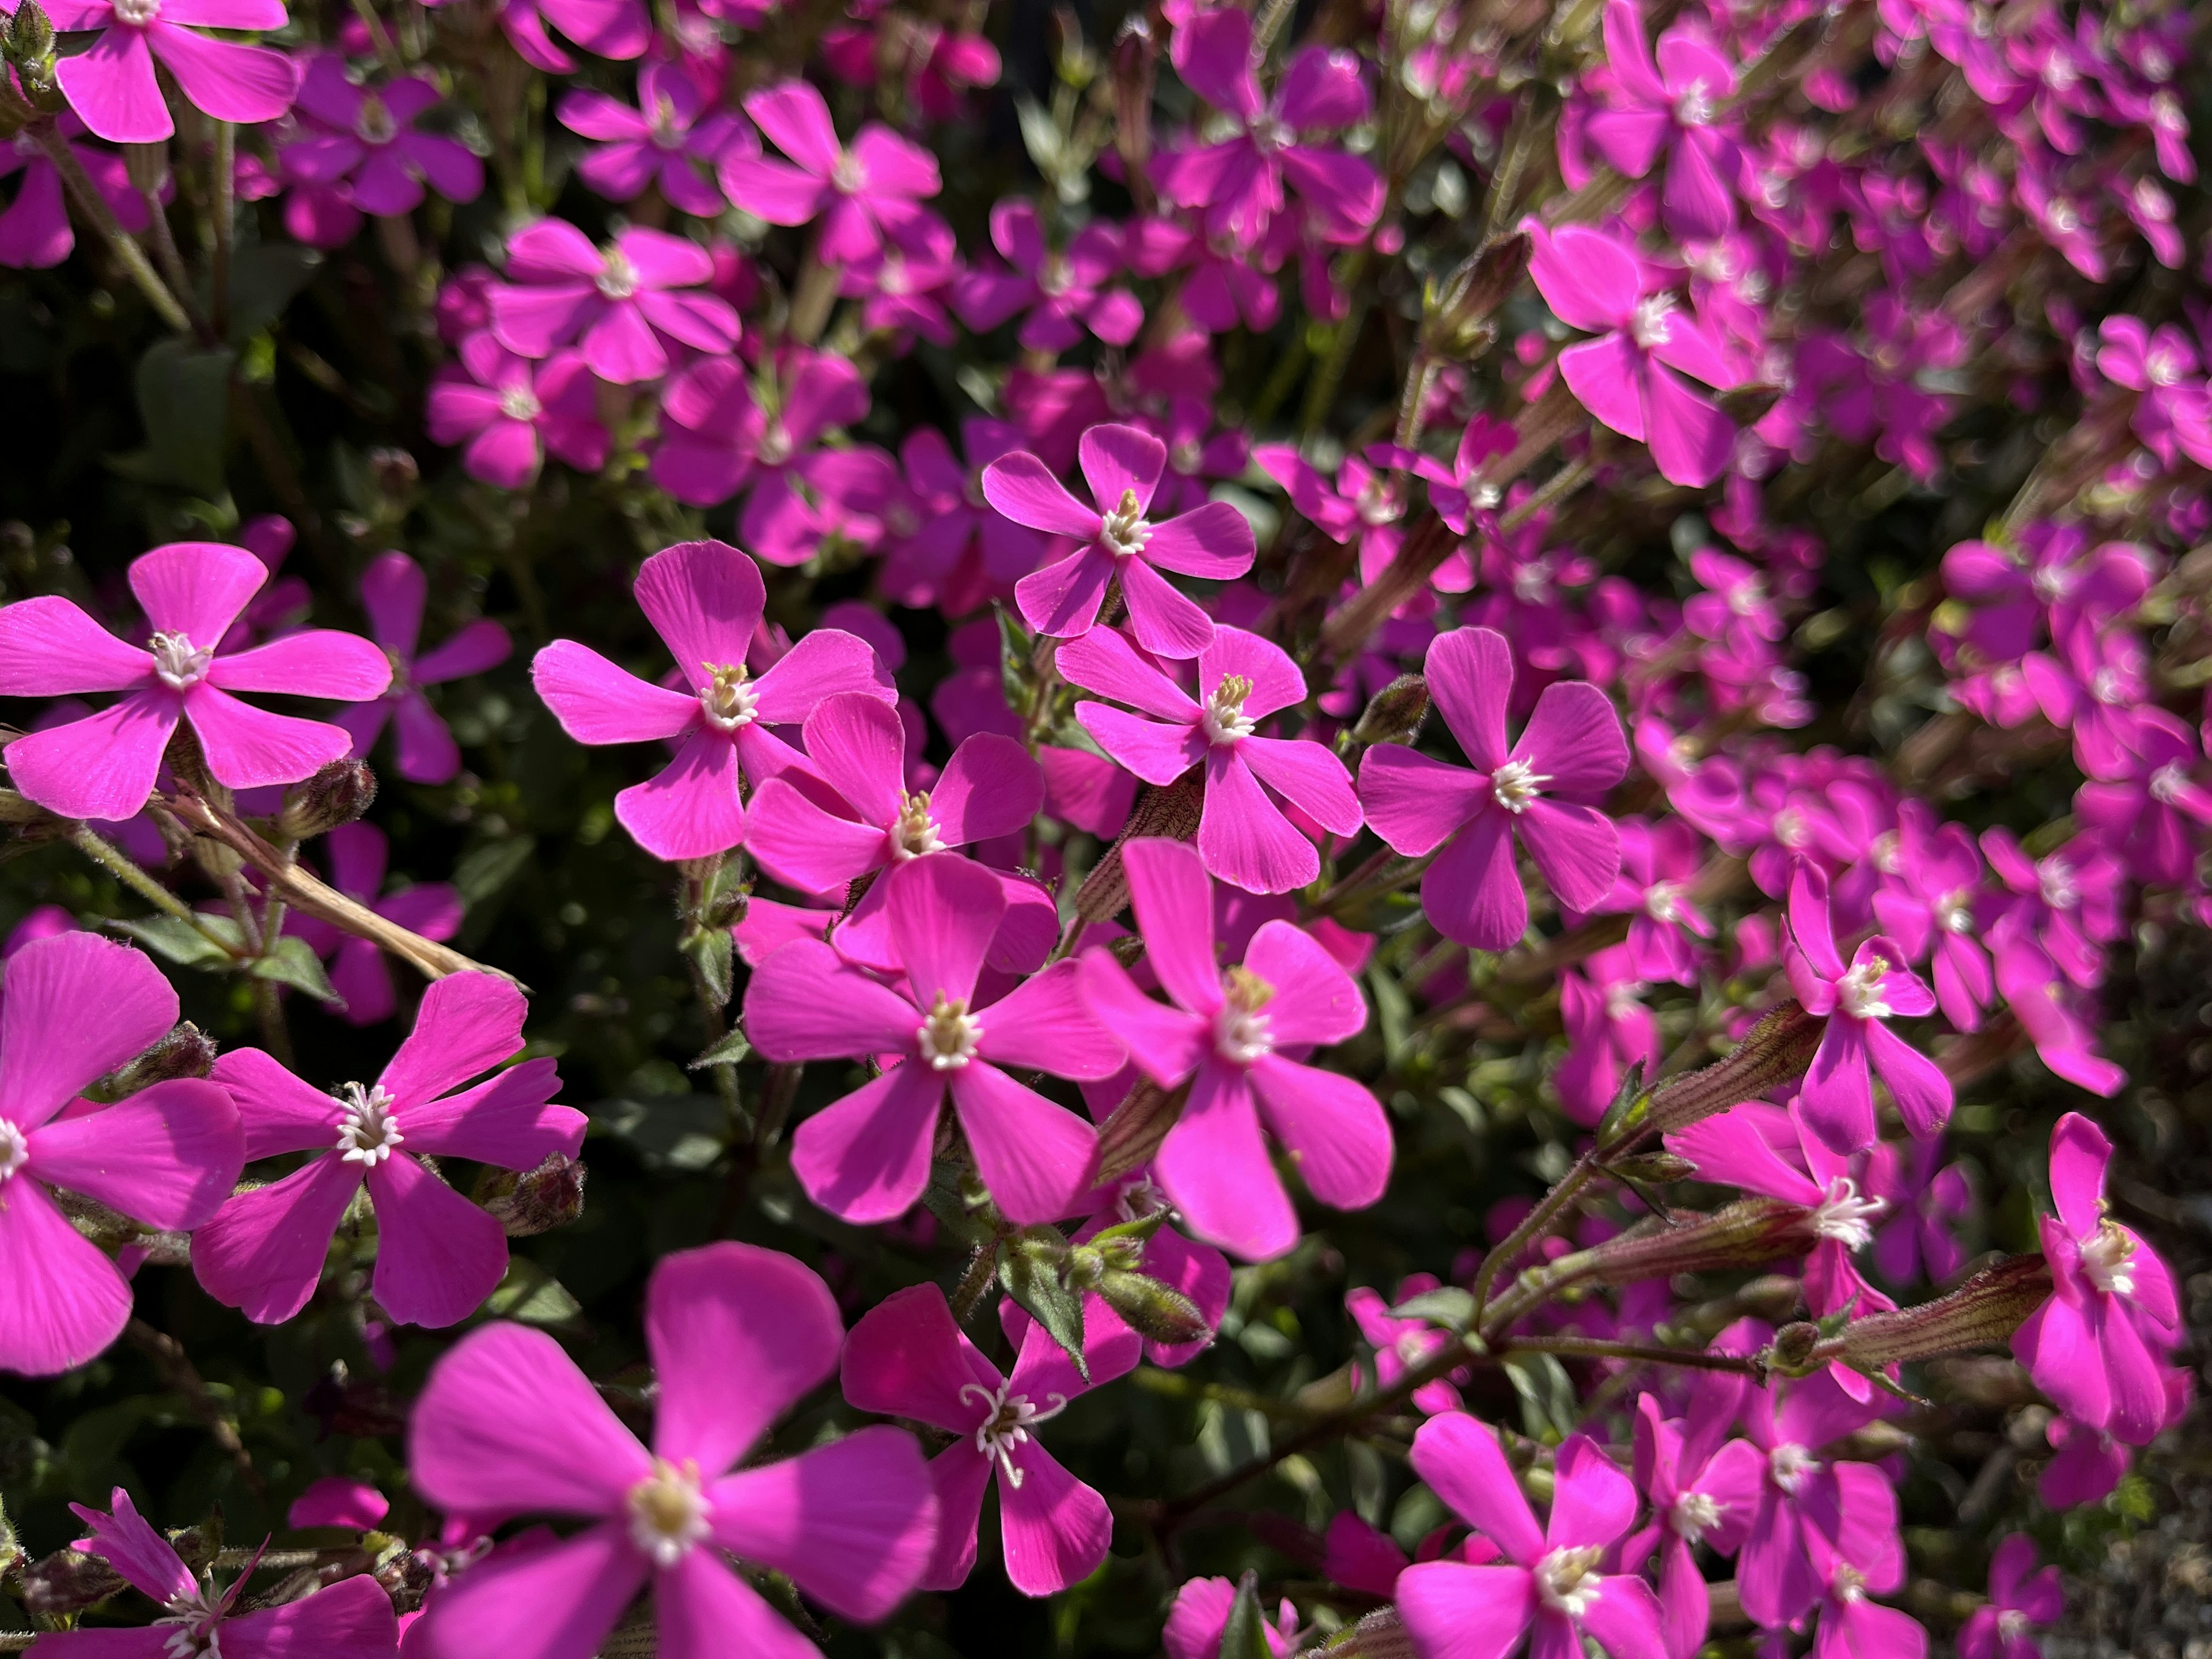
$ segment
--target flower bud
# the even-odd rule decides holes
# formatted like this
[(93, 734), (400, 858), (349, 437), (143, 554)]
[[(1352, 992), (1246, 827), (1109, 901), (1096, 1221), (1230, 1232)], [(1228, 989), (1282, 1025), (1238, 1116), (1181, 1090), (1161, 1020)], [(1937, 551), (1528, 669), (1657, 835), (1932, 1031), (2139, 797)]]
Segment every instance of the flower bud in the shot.
[(118, 1100), (161, 1082), (179, 1079), (205, 1079), (211, 1074), (218, 1053), (218, 1044), (191, 1022), (183, 1022), (112, 1076), (110, 1092)]
[(1374, 696), (1352, 730), (1352, 739), (1360, 744), (1410, 744), (1417, 734), (1431, 703), (1425, 680), (1420, 674), (1403, 675)]
[(4, 51), (7, 60), (24, 71), (27, 86), (33, 82), (51, 83), (56, 38), (49, 16), (36, 0), (24, 0), (15, 13), (4, 39)]
[(1152, 114), (1159, 40), (1139, 9), (1125, 21), (1115, 40), (1111, 60), (1116, 113), (1115, 143), (1131, 180), (1141, 178), (1150, 158), (1152, 136)]
[(419, 463), (406, 449), (392, 447), (380, 447), (370, 450), (368, 459), (379, 489), (390, 498), (402, 499), (411, 494), (420, 483)]
[(378, 780), (365, 761), (349, 757), (328, 763), (307, 779), (289, 787), (275, 823), (278, 837), (291, 842), (304, 841), (361, 818), (374, 803), (378, 792)]
[(1780, 1006), (1759, 1021), (1735, 1048), (1717, 1062), (1674, 1079), (1649, 1095), (1638, 1109), (1626, 1113), (1606, 1139), (1611, 1145), (1626, 1144), (1651, 1131), (1671, 1133), (1762, 1096), (1779, 1085), (1804, 1077), (1826, 1029), (1826, 1018), (1808, 1014), (1793, 1000)]
[(1532, 243), (1527, 233), (1516, 230), (1485, 244), (1454, 270), (1430, 302), (1428, 323), (1424, 330), (1425, 344), (1433, 355), (1449, 360), (1467, 360), (1480, 355), (1496, 337), (1493, 313), (1515, 292), (1528, 265)]
[(1652, 1184), (1662, 1184), (1690, 1178), (1696, 1173), (1696, 1165), (1689, 1159), (1670, 1152), (1655, 1152), (1638, 1154), (1613, 1161), (1607, 1167), (1615, 1174), (1630, 1180)]
[(1799, 1374), (1837, 1362), (1866, 1371), (1969, 1349), (2003, 1345), (2052, 1292), (2052, 1278), (2046, 1260), (2039, 1255), (2009, 1257), (1970, 1277), (1949, 1294), (1916, 1306), (1875, 1313), (1849, 1322), (1800, 1354), (1795, 1341), (1785, 1356), (1784, 1340), (1810, 1326), (1787, 1327), (1778, 1337), (1770, 1355), (1777, 1369)]
[(1168, 1091), (1141, 1079), (1100, 1127), (1098, 1137), (1099, 1166), (1096, 1179), (1103, 1183), (1127, 1174), (1150, 1162), (1180, 1116), (1188, 1093), (1188, 1084)]
[(487, 1168), (476, 1184), (473, 1197), (514, 1237), (535, 1236), (574, 1222), (583, 1212), (586, 1167), (580, 1161), (556, 1152), (526, 1173)]
[(1569, 1282), (1591, 1282), (1614, 1286), (1690, 1273), (1704, 1273), (1752, 1267), (1805, 1252), (1815, 1242), (1809, 1219), (1812, 1212), (1802, 1206), (1768, 1198), (1749, 1198), (1706, 1215), (1688, 1217), (1674, 1222), (1649, 1221), (1589, 1249), (1561, 1259), (1547, 1269), (1534, 1270)]
[(1135, 806), (1116, 844), (1089, 874), (1077, 895), (1077, 914), (1086, 922), (1096, 923), (1110, 920), (1129, 902), (1129, 888), (1120, 855), (1121, 842), (1144, 836), (1190, 841), (1198, 831), (1204, 797), (1204, 784), (1196, 769), (1170, 785), (1148, 787)]
[(125, 1589), (126, 1582), (101, 1558), (65, 1547), (25, 1567), (21, 1577), (21, 1596), (27, 1610), (38, 1616), (82, 1613)]
[(1149, 1340), (1176, 1346), (1211, 1338), (1213, 1330), (1190, 1299), (1164, 1284), (1139, 1273), (1109, 1268), (1103, 1273), (1096, 1287), (1101, 1297), (1130, 1327)]
[(123, 145), (127, 175), (133, 187), (143, 196), (156, 196), (167, 185), (170, 177), (168, 143), (165, 140), (150, 143), (131, 143)]
[(1802, 1321), (1789, 1324), (1778, 1332), (1771, 1346), (1767, 1357), (1770, 1365), (1787, 1375), (1802, 1374), (1822, 1340), (1819, 1325)]

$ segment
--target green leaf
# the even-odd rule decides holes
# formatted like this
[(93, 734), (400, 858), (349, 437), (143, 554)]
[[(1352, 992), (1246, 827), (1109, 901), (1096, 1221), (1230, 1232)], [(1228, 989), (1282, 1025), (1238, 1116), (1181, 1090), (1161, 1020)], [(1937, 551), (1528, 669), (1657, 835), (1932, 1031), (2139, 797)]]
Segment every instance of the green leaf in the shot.
[(710, 1168), (722, 1155), (731, 1134), (729, 1115), (719, 1097), (690, 1094), (645, 1100), (623, 1098), (604, 1102), (592, 1109), (592, 1121), (631, 1146), (648, 1170), (693, 1173)]
[(234, 256), (230, 276), (230, 310), (227, 334), (230, 345), (241, 347), (275, 322), (313, 276), (324, 261), (319, 252), (288, 242), (240, 248)]
[(1572, 1382), (1558, 1356), (1551, 1354), (1516, 1353), (1504, 1356), (1502, 1364), (1521, 1399), (1525, 1429), (1530, 1437), (1553, 1444), (1559, 1443), (1578, 1425), (1579, 1407)]
[(1035, 649), (1033, 639), (1014, 621), (1010, 610), (1001, 600), (992, 601), (1000, 637), (1002, 694), (1009, 708), (1026, 717), (1032, 712), (1031, 672)]
[(713, 1066), (738, 1064), (750, 1056), (753, 1051), (742, 1030), (734, 1029), (688, 1064), (688, 1069), (696, 1070)]
[(1030, 1227), (1001, 1245), (1000, 1279), (1006, 1293), (1037, 1321), (1062, 1348), (1086, 1383), (1090, 1380), (1084, 1346), (1084, 1296), (1066, 1285), (1059, 1268), (1066, 1251), (1065, 1241), (1054, 1228)]
[(506, 1275), (484, 1304), (485, 1313), (536, 1326), (559, 1326), (573, 1322), (581, 1312), (580, 1304), (556, 1279), (528, 1257), (512, 1257)]
[(256, 977), (295, 988), (341, 1010), (345, 1005), (328, 979), (322, 963), (306, 939), (295, 936), (280, 936), (263, 956), (248, 964), (248, 971)]
[(732, 934), (727, 928), (702, 928), (694, 931), (684, 940), (684, 951), (696, 969), (708, 995), (718, 1008), (726, 1007), (733, 991), (734, 952)]
[(1388, 1310), (1393, 1317), (1421, 1319), (1463, 1334), (1473, 1323), (1476, 1307), (1471, 1291), (1459, 1286), (1446, 1285), (1417, 1295)]
[(1268, 1629), (1258, 1601), (1256, 1572), (1249, 1569), (1242, 1575), (1223, 1632), (1219, 1648), (1220, 1659), (1273, 1659), (1273, 1651), (1267, 1641)]
[(481, 845), (464, 855), (454, 866), (452, 883), (471, 908), (493, 896), (527, 865), (535, 851), (535, 839), (527, 835)]
[[(226, 917), (204, 916), (198, 927), (179, 918), (161, 913), (144, 918), (112, 921), (110, 925), (135, 939), (156, 953), (179, 964), (210, 969), (226, 969), (236, 966), (244, 956), (244, 942), (235, 923)], [(212, 933), (232, 947), (228, 951), (207, 935)]]
[(145, 448), (110, 460), (113, 469), (137, 482), (172, 486), (212, 498), (224, 494), (223, 459), (234, 353), (227, 349), (201, 349), (179, 337), (159, 341), (142, 355), (136, 376), (137, 399), (149, 441)]

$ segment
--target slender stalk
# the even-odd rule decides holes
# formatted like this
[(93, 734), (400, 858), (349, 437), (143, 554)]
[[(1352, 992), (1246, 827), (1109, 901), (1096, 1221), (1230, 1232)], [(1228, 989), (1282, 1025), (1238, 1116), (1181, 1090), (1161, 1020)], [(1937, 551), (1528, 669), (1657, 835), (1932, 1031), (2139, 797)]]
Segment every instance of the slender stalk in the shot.
[(1570, 1203), (1598, 1171), (1594, 1154), (1587, 1151), (1511, 1233), (1486, 1256), (1472, 1287), (1478, 1322), (1487, 1306), (1490, 1294), (1501, 1271), (1551, 1231)]
[(994, 1243), (975, 1246), (967, 1267), (951, 1299), (951, 1306), (957, 1322), (964, 1322), (974, 1311), (996, 1276), (997, 1247)]
[(231, 264), (235, 228), (235, 128), (230, 121), (214, 121), (214, 144), (211, 167), (212, 240), (210, 256), (210, 323), (217, 339), (227, 337), (230, 304)]
[(156, 190), (148, 189), (141, 193), (149, 210), (149, 231), (156, 260), (183, 307), (191, 329), (204, 345), (215, 345), (218, 338), (192, 295), (190, 277), (165, 207)]
[(201, 936), (229, 954), (234, 952), (232, 945), (206, 926), (205, 919), (115, 847), (82, 824), (70, 833), (70, 842), (87, 856), (164, 913), (192, 927)]
[(404, 71), (404, 64), (392, 36), (376, 11), (372, 0), (353, 0), (353, 9), (364, 24), (371, 38), (374, 47), (386, 71), (395, 76)]
[(51, 122), (41, 122), (33, 128), (38, 142), (53, 163), (81, 216), (98, 232), (163, 322), (178, 333), (191, 331), (191, 321), (178, 296), (166, 284), (137, 240), (123, 230), (105, 198), (91, 180), (65, 141)]
[(1756, 1357), (1700, 1352), (1656, 1345), (1567, 1336), (1516, 1339), (1504, 1352), (1552, 1354), (1565, 1358), (1612, 1358), (1756, 1376), (1763, 1370)]
[(149, 1356), (167, 1386), (183, 1397), (187, 1406), (238, 1470), (241, 1480), (256, 1497), (266, 1498), (266, 1484), (243, 1443), (235, 1425), (206, 1385), (179, 1341), (141, 1319), (132, 1318), (125, 1330), (128, 1340)]
[(810, 346), (820, 337), (836, 301), (839, 270), (821, 259), (817, 245), (811, 243), (793, 288), (787, 325), (792, 337)]

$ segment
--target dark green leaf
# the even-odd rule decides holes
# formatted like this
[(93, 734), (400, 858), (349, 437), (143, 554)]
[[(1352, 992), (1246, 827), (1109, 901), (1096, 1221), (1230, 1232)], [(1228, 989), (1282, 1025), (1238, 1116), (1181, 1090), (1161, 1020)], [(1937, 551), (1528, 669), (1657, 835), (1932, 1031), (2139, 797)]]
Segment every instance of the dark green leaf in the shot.
[[(199, 927), (164, 913), (147, 917), (110, 923), (168, 960), (185, 965), (212, 969), (234, 967), (244, 953), (243, 941), (235, 923), (224, 917), (204, 916)], [(207, 936), (211, 933), (228, 942), (229, 951)]]
[(471, 908), (492, 896), (528, 864), (535, 849), (535, 838), (525, 836), (480, 845), (464, 855), (454, 866), (453, 883)]
[(324, 257), (316, 250), (286, 242), (241, 248), (234, 256), (229, 284), (230, 307), (227, 338), (233, 346), (241, 346), (275, 322), (320, 267)]
[(1267, 1640), (1268, 1629), (1258, 1601), (1256, 1572), (1248, 1570), (1240, 1580), (1223, 1632), (1219, 1650), (1220, 1659), (1273, 1659), (1273, 1651)]
[(1000, 635), (1002, 693), (1010, 709), (1025, 717), (1032, 712), (1032, 668), (1035, 647), (1033, 639), (1015, 622), (1007, 606), (1001, 601), (994, 600), (993, 606)]
[(226, 349), (201, 349), (179, 338), (158, 341), (140, 359), (136, 378), (137, 396), (148, 442), (146, 448), (110, 461), (115, 470), (139, 482), (172, 486), (212, 498), (225, 492), (223, 468), (234, 353)]
[(742, 1030), (734, 1029), (688, 1064), (690, 1069), (696, 1070), (713, 1066), (737, 1064), (749, 1057), (753, 1051)]
[(1421, 1319), (1462, 1334), (1473, 1324), (1476, 1307), (1471, 1291), (1458, 1286), (1446, 1285), (1415, 1296), (1389, 1310), (1393, 1317)]
[(503, 1279), (485, 1303), (484, 1310), (492, 1316), (537, 1326), (559, 1326), (573, 1322), (581, 1312), (580, 1304), (545, 1270), (527, 1257), (514, 1256)]
[(1040, 1322), (1064, 1351), (1086, 1382), (1090, 1380), (1084, 1346), (1084, 1297), (1063, 1282), (1059, 1258), (1065, 1254), (1064, 1239), (1060, 1252), (1051, 1252), (1040, 1235), (1050, 1233), (1056, 1241), (1059, 1235), (1050, 1228), (1031, 1228), (1003, 1244), (1000, 1261), (1000, 1280), (1007, 1295)]
[(720, 1099), (712, 1096), (693, 1095), (641, 1099), (618, 1099), (601, 1103), (591, 1111), (594, 1122), (631, 1146), (648, 1169), (695, 1173), (714, 1165), (727, 1146), (731, 1131), (729, 1115)]
[(281, 936), (263, 956), (248, 965), (253, 976), (295, 988), (334, 1007), (343, 1008), (343, 1000), (337, 994), (325, 971), (323, 964), (306, 939), (295, 936)]

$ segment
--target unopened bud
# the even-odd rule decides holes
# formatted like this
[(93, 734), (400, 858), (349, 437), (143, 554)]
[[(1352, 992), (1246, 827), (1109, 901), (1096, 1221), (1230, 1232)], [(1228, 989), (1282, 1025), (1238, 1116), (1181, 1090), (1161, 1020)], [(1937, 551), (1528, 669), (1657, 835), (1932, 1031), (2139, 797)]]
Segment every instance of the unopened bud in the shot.
[(410, 495), (420, 483), (419, 464), (409, 451), (393, 447), (381, 447), (370, 450), (368, 459), (379, 488), (388, 496), (398, 498)]
[(1601, 1244), (1537, 1270), (1576, 1282), (1591, 1282), (1614, 1286), (1690, 1273), (1706, 1273), (1747, 1267), (1805, 1253), (1815, 1243), (1808, 1208), (1777, 1200), (1750, 1197), (1707, 1215), (1648, 1221)]
[(1352, 731), (1353, 741), (1365, 745), (1411, 743), (1418, 732), (1431, 703), (1425, 679), (1419, 674), (1406, 674), (1375, 695)]
[(501, 1225), (508, 1237), (532, 1237), (574, 1222), (583, 1212), (586, 1167), (580, 1161), (556, 1152), (530, 1171), (520, 1173), (488, 1168), (476, 1182), (475, 1200)]
[(26, 1609), (35, 1615), (70, 1614), (83, 1612), (126, 1589), (125, 1581), (101, 1558), (66, 1547), (26, 1566), (22, 1573), (21, 1593)]
[(1735, 1048), (1717, 1062), (1674, 1079), (1648, 1096), (1639, 1109), (1627, 1113), (1603, 1140), (1613, 1145), (1626, 1144), (1650, 1131), (1672, 1133), (1746, 1102), (1759, 1099), (1778, 1086), (1801, 1079), (1808, 1069), (1826, 1028), (1826, 1018), (1808, 1014), (1794, 999), (1782, 1005), (1759, 1021)]
[(1146, 1079), (1140, 1079), (1101, 1127), (1098, 1137), (1099, 1166), (1096, 1179), (1102, 1183), (1120, 1178), (1149, 1163), (1181, 1115), (1188, 1093), (1188, 1084), (1174, 1090), (1165, 1090)]
[(289, 787), (275, 823), (279, 838), (295, 842), (307, 840), (362, 817), (374, 803), (379, 788), (375, 774), (363, 760), (347, 758), (328, 763), (307, 780)]
[(1795, 1373), (1808, 1364), (1823, 1339), (1817, 1324), (1801, 1321), (1784, 1326), (1775, 1336), (1769, 1354), (1770, 1364), (1785, 1373)]
[(1425, 337), (1431, 354), (1450, 360), (1466, 360), (1480, 355), (1496, 337), (1493, 314), (1516, 289), (1528, 261), (1532, 245), (1528, 234), (1516, 230), (1486, 244), (1454, 271), (1435, 298)]
[(1149, 787), (1137, 802), (1120, 839), (1089, 874), (1077, 895), (1076, 910), (1085, 922), (1095, 923), (1111, 920), (1129, 902), (1129, 884), (1121, 856), (1121, 845), (1131, 839), (1154, 837), (1188, 841), (1196, 836), (1201, 817), (1205, 791), (1201, 775), (1195, 769), (1170, 785)]
[(118, 1100), (161, 1082), (180, 1079), (205, 1079), (211, 1074), (219, 1051), (216, 1042), (190, 1021), (181, 1023), (153, 1046), (114, 1074), (109, 1091)]
[(170, 180), (169, 149), (167, 140), (148, 143), (131, 143), (123, 145), (127, 174), (133, 187), (143, 196), (158, 197)]
[(36, 0), (21, 0), (13, 17), (5, 39), (5, 56), (11, 64), (36, 70), (47, 67), (55, 50), (55, 33), (49, 16)]
[(1150, 1340), (1171, 1346), (1204, 1340), (1212, 1335), (1212, 1328), (1189, 1298), (1168, 1285), (1139, 1273), (1110, 1269), (1103, 1273), (1097, 1286), (1099, 1295), (1131, 1328)]
[(1790, 1326), (1778, 1335), (1771, 1354), (1777, 1369), (1800, 1372), (1836, 1362), (1864, 1370), (2008, 1342), (2015, 1331), (2052, 1293), (2052, 1279), (2047, 1261), (2039, 1255), (2008, 1258), (1969, 1278), (1950, 1294), (1913, 1307), (1876, 1312), (1849, 1322), (1802, 1354), (1784, 1349), (1784, 1340), (1812, 1326)]
[(1139, 9), (1123, 23), (1111, 51), (1116, 113), (1115, 143), (1130, 178), (1141, 178), (1152, 149), (1152, 114), (1159, 40)]
[(1069, 1250), (1062, 1268), (1064, 1280), (1070, 1288), (1079, 1291), (1095, 1288), (1109, 1270), (1103, 1251), (1089, 1246), (1078, 1246)]

